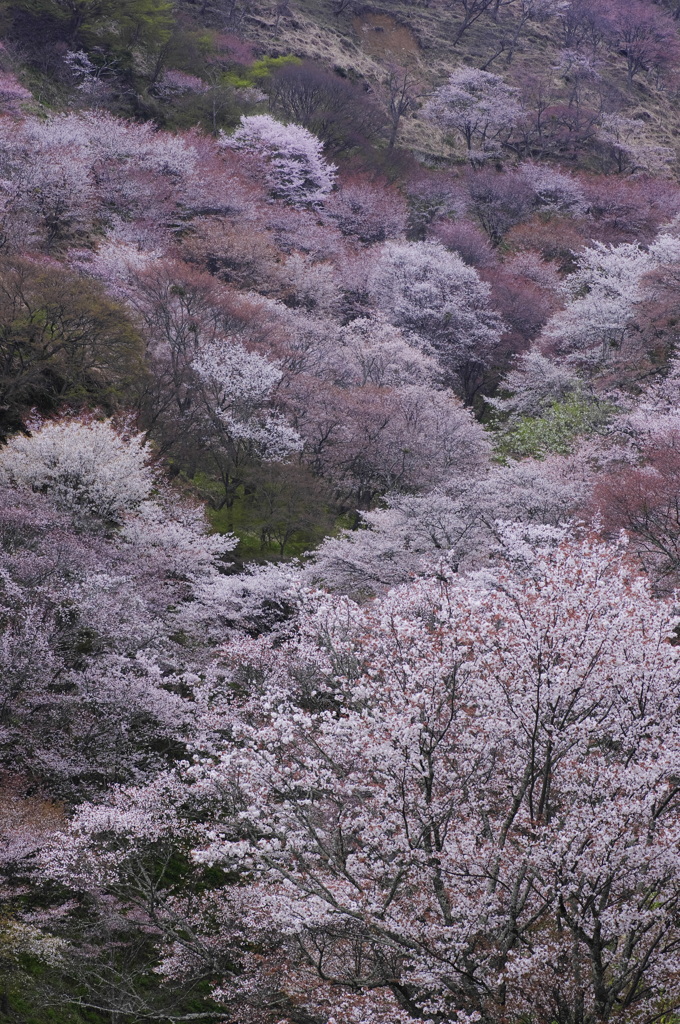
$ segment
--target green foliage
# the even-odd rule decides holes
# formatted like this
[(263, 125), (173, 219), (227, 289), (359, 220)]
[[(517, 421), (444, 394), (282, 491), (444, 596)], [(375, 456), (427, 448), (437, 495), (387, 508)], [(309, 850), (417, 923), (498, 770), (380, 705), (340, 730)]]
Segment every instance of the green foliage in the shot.
[(251, 530), (259, 534), (260, 550), (273, 549), (281, 558), (288, 554), (299, 554), (321, 541), (331, 528), (334, 518), (330, 493), (321, 480), (314, 477), (306, 467), (293, 464), (266, 464), (258, 474), (244, 499)]
[[(99, 959), (94, 956), (92, 946), (82, 958), (74, 949), (60, 966), (51, 966), (27, 957), (20, 973), (0, 981), (0, 1024), (111, 1024), (112, 1019), (124, 1024), (147, 1021), (166, 1021), (184, 1017), (200, 1023), (216, 1019), (218, 1008), (210, 997), (210, 982), (204, 981), (185, 986), (168, 985), (155, 974), (155, 950), (152, 943), (133, 944), (129, 933), (109, 934), (110, 949), (103, 950)], [(116, 986), (120, 986), (122, 1009), (116, 1007)], [(217, 879), (210, 877), (205, 885), (215, 886)], [(113, 1004), (110, 1009), (104, 1009), (109, 1002)]]
[[(300, 63), (296, 57), (265, 57), (246, 64), (244, 55), (235, 56), (221, 46), (219, 37), (213, 32), (198, 29), (196, 25), (178, 16), (168, 42), (147, 56), (146, 78), (150, 84), (136, 99), (134, 114), (152, 120), (162, 128), (181, 131), (198, 126), (211, 133), (235, 128), (241, 115), (253, 112), (257, 105), (239, 94), (239, 90), (256, 87), (269, 79), (274, 71), (289, 64)], [(169, 69), (181, 71), (201, 79), (206, 90), (165, 95), (162, 88), (163, 73)]]
[(610, 403), (586, 398), (578, 394), (574, 394), (564, 400), (553, 402), (541, 417), (522, 417), (501, 435), (496, 442), (496, 450), (501, 457), (542, 459), (551, 454), (564, 455), (572, 451), (577, 437), (590, 435), (607, 424), (615, 408)]
[(112, 412), (144, 374), (142, 341), (123, 308), (108, 297), (99, 282), (84, 279), (61, 269), (19, 259), (0, 262), (0, 436), (18, 428), (23, 414), (35, 405), (42, 413), (52, 413), (62, 405), (98, 405)]
[(292, 56), (284, 56), (280, 57), (266, 57), (256, 60), (248, 68), (241, 68), (237, 71), (225, 72), (223, 79), (224, 83), (238, 88), (253, 87), (261, 84), (267, 79), (278, 69), (287, 65), (302, 63), (299, 58)]
[(244, 107), (236, 102), (233, 88), (217, 85), (204, 92), (189, 92), (168, 98), (146, 96), (143, 102), (138, 101), (139, 107), (145, 118), (151, 118), (160, 127), (166, 130), (179, 131), (189, 130), (198, 127), (209, 133), (217, 133), (220, 129), (231, 130), (237, 126)]
[(103, 46), (114, 52), (126, 52), (135, 47), (153, 46), (164, 42), (169, 38), (172, 27), (173, 4), (168, 0), (68, 0), (70, 6), (86, 8), (81, 33), (85, 44)]
[[(250, 467), (247, 481), (236, 489), (234, 500), (228, 505), (206, 510), (213, 529), (219, 532), (233, 532), (239, 539), (236, 557), (245, 560), (269, 560), (297, 557), (318, 544), (326, 536), (334, 531), (337, 516), (329, 489), (305, 467), (293, 464), (264, 464)], [(204, 499), (211, 496), (218, 497), (221, 491), (220, 485), (205, 474), (197, 474), (192, 482)]]
[(10, 37), (31, 46), (65, 43), (69, 48), (90, 50), (96, 47), (119, 60), (122, 65), (131, 65), (135, 49), (155, 48), (165, 43), (170, 36), (173, 22), (173, 6), (170, 0), (4, 0), (0, 9), (5, 30)]

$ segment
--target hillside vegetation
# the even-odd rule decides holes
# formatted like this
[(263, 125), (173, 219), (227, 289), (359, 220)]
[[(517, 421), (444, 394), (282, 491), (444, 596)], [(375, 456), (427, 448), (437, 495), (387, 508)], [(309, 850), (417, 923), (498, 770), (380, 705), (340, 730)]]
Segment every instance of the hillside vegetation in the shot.
[(44, 1024), (677, 1024), (680, 1019), (680, 347), (680, 4), (674, 0), (190, 0), (0, 0), (0, 1023)]

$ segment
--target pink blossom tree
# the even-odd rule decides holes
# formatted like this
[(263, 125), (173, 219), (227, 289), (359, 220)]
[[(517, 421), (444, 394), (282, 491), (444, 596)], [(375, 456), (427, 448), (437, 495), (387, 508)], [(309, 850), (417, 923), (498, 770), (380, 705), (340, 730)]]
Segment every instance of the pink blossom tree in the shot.
[(656, 6), (633, 0), (626, 2), (617, 2), (610, 4), (609, 15), (612, 26), (612, 34), (618, 45), (618, 49), (625, 56), (629, 84), (641, 72), (652, 72), (661, 73), (672, 66), (680, 51), (680, 45), (676, 28), (672, 20)]
[(0, 533), (0, 603), (2, 683), (0, 687), (0, 766), (25, 775), (40, 790), (63, 796), (90, 794), (115, 781), (143, 778), (177, 753), (192, 729), (193, 711), (187, 699), (185, 672), (205, 660), (206, 644), (215, 617), (206, 607), (200, 624), (186, 611), (219, 572), (224, 555), (236, 545), (232, 536), (209, 536), (203, 513), (176, 499), (148, 465), (150, 450), (140, 436), (119, 434), (107, 423), (62, 420), (10, 441), (2, 451)]
[(342, 1022), (420, 1018), (459, 1021), (461, 1012), (493, 1021), (530, 1013), (567, 1022), (651, 1021), (677, 1007), (680, 808), (677, 781), (680, 746), (673, 605), (652, 599), (645, 582), (631, 574), (620, 551), (588, 540), (571, 541), (562, 530), (507, 528), (494, 571), (458, 578), (441, 564), (437, 572), (361, 609), (347, 599), (311, 598), (297, 637), (283, 648), (265, 641), (236, 643), (217, 665), (203, 698), (208, 756), (151, 791), (118, 793), (107, 807), (82, 808), (61, 853), (62, 875), (78, 885), (90, 861), (106, 886), (135, 894), (136, 914), (150, 913), (132, 869), (147, 844), (195, 835), (195, 872), (220, 869), (241, 884), (213, 886), (203, 899), (173, 897), (161, 907), (153, 889), (155, 922), (168, 942), (163, 968), (170, 977), (218, 975), (216, 996), (231, 1007), (291, 1021), (302, 1011)]

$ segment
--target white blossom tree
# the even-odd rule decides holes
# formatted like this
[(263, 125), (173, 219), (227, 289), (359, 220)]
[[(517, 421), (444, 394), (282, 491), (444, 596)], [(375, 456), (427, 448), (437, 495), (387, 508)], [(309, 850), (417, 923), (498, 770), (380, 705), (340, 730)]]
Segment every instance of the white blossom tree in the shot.
[(505, 397), (487, 399), (493, 408), (506, 415), (512, 420), (522, 416), (540, 416), (550, 404), (563, 399), (578, 389), (580, 379), (571, 367), (541, 354), (538, 350), (533, 349), (518, 357), (515, 366), (504, 376), (499, 389), (501, 393), (510, 393)]
[(150, 463), (152, 456), (151, 448), (140, 433), (124, 439), (108, 422), (66, 420), (45, 422), (30, 436), (16, 435), (0, 452), (0, 475), (6, 481), (38, 491), (51, 493), (59, 505), (114, 523), (121, 523), (127, 513), (134, 511), (150, 494), (154, 484), (154, 475)]
[(543, 461), (531, 459), (510, 462), (509, 466), (490, 466), (481, 460), (474, 473), (469, 470), (454, 475), (422, 494), (387, 493), (382, 502), (384, 507), (361, 514), (361, 529), (346, 530), (323, 541), (304, 568), (303, 578), (307, 583), (361, 600), (428, 573), (443, 555), (459, 571), (482, 567), (493, 559), (506, 521), (557, 527), (580, 515), (591, 494), (593, 474), (585, 460), (577, 455), (569, 458), (553, 456)]
[(319, 139), (302, 126), (293, 124), (284, 125), (268, 115), (241, 116), (240, 125), (232, 135), (228, 136), (223, 133), (220, 138), (221, 145), (253, 154), (263, 165), (263, 171), (273, 196), (298, 207), (317, 206), (331, 193), (335, 182), (335, 166), (327, 162), (322, 156), (323, 146)]
[(608, 245), (598, 242), (579, 253), (577, 270), (565, 281), (565, 290), (570, 300), (565, 309), (551, 318), (544, 331), (545, 338), (556, 344), (558, 352), (569, 356), (572, 361), (590, 368), (635, 355), (635, 314), (637, 306), (645, 296), (645, 275), (656, 269), (677, 265), (680, 255), (680, 240), (668, 234), (660, 234), (646, 251), (637, 242)]
[(356, 318), (338, 330), (332, 322), (318, 325), (323, 332), (316, 350), (310, 357), (315, 373), (343, 387), (365, 387), (396, 388), (412, 385), (437, 386), (441, 381), (442, 370), (434, 352), (428, 352), (421, 339), (389, 322), (382, 312), (373, 316)]
[(198, 397), (202, 400), (204, 417), (214, 428), (205, 440), (208, 448), (214, 449), (216, 464), (223, 477), (225, 492), (229, 496), (230, 478), (246, 458), (254, 455), (266, 461), (280, 461), (302, 448), (303, 442), (298, 433), (282, 416), (271, 408), (272, 393), (282, 376), (281, 368), (256, 353), (248, 352), (241, 344), (229, 339), (224, 339), (205, 346), (192, 364), (199, 383)]
[(451, 382), (456, 383), (465, 398), (470, 402), (480, 384), (479, 373), (489, 362), (500, 337), (503, 322), (489, 304), (490, 287), (456, 254), (451, 252), (438, 242), (391, 242), (384, 245), (369, 281), (370, 292), (376, 305), (392, 323), (413, 332), (434, 350)]
[(0, 765), (29, 779), (40, 789), (60, 796), (89, 795), (113, 782), (146, 778), (181, 750), (192, 729), (193, 713), (186, 674), (209, 661), (219, 618), (217, 610), (204, 608), (200, 624), (190, 612), (203, 589), (219, 577), (225, 556), (237, 543), (231, 535), (210, 535), (204, 512), (184, 502), (149, 465), (150, 449), (141, 435), (122, 436), (107, 422), (64, 420), (37, 428), (31, 436), (13, 438), (2, 451), (0, 497)]
[(527, 161), (520, 165), (520, 173), (534, 191), (536, 205), (540, 210), (578, 215), (583, 213), (586, 207), (586, 202), (583, 188), (577, 179), (554, 168)]
[(503, 142), (521, 116), (522, 111), (517, 98), (517, 90), (506, 84), (499, 75), (471, 67), (461, 67), (451, 74), (447, 83), (435, 91), (423, 110), (423, 115), (448, 133), (455, 132), (463, 137), (470, 160), (480, 162), (499, 152)]

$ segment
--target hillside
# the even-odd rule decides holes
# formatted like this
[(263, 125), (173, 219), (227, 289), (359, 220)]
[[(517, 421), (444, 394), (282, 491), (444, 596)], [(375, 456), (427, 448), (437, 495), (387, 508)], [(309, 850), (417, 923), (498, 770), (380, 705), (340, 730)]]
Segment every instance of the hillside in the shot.
[(680, 587), (680, 4), (675, 0), (52, 0), (0, 1), (0, 1024), (652, 1024), (680, 1022)]
[[(465, 0), (442, 3), (320, 3), (311, 0), (293, 6), (247, 4), (235, 14), (235, 20), (263, 52), (315, 60), (338, 72), (363, 81), (370, 90), (379, 89), (394, 64), (411, 69), (418, 89), (427, 94), (459, 66), (474, 66), (499, 74), (522, 91), (529, 110), (539, 83), (545, 108), (558, 105), (585, 107), (584, 120), (594, 115), (618, 115), (640, 123), (629, 129), (642, 148), (669, 147), (675, 156), (677, 144), (676, 88), (672, 73), (659, 78), (660, 64), (645, 75), (631, 69), (636, 57), (626, 55), (627, 38), (653, 62), (658, 57), (670, 72), (674, 37), (647, 39), (645, 25), (636, 25), (630, 5), (623, 4), (617, 10), (621, 25), (607, 29), (603, 15), (589, 5), (557, 5), (539, 0), (505, 3)], [(423, 131), (423, 126), (408, 125), (404, 142), (421, 156), (452, 156), (438, 133)], [(599, 169), (587, 147), (582, 136), (568, 155), (569, 160)], [(670, 34), (677, 12), (671, 3), (653, 10)], [(210, 12), (215, 24), (224, 23), (224, 12)], [(551, 154), (565, 159), (566, 152)], [(661, 21), (666, 11), (671, 19)], [(638, 20), (645, 18), (640, 7)]]

